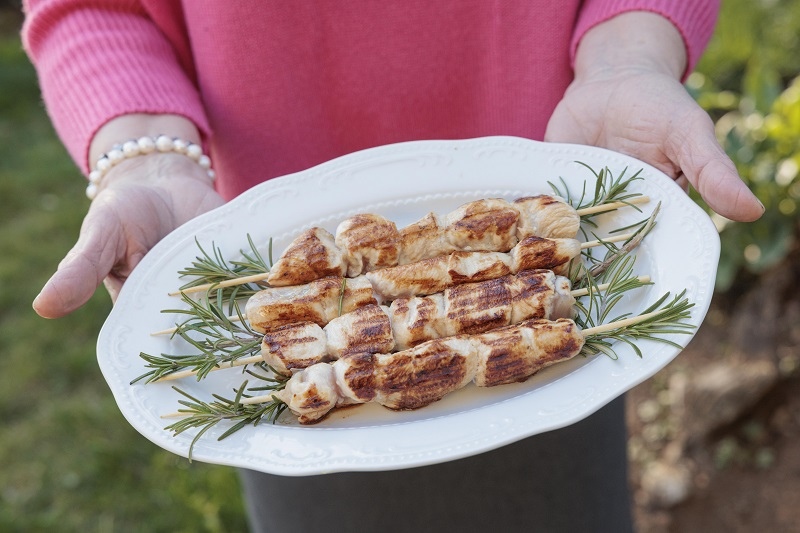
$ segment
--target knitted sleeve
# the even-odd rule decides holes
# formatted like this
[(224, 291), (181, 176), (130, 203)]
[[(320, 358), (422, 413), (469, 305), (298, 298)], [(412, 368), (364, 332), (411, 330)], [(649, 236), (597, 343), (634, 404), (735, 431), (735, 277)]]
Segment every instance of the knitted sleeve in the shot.
[(682, 36), (687, 51), (687, 75), (693, 70), (713, 32), (719, 9), (719, 0), (687, 0), (683, 1), (667, 0), (584, 0), (574, 31), (571, 46), (571, 56), (573, 60), (579, 41), (589, 29), (621, 13), (633, 11), (646, 11), (656, 13), (670, 20)]
[[(37, 71), (44, 101), (56, 131), (72, 157), (84, 173), (88, 172), (88, 151), (91, 140), (99, 128), (114, 117), (130, 113), (175, 114), (184, 116), (195, 123), (206, 137), (210, 132), (199, 94), (186, 67), (186, 58), (179, 58), (177, 50), (165, 32), (174, 31), (175, 23), (157, 26), (143, 2), (128, 0), (26, 0), (24, 7), (26, 17), (22, 32), (23, 44)], [(162, 17), (167, 22), (171, 3), (162, 1)]]

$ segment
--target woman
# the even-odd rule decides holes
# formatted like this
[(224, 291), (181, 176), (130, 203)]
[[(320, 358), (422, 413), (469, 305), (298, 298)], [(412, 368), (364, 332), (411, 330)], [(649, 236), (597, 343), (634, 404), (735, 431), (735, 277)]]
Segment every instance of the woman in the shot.
[[(267, 179), (306, 168), (354, 150), (405, 140), (478, 137), (499, 134), (602, 146), (645, 160), (687, 186), (692, 184), (715, 211), (734, 220), (751, 221), (763, 214), (763, 207), (742, 182), (715, 139), (712, 122), (679, 83), (693, 67), (712, 32), (718, 1), (627, 0), (378, 2), (270, 2), (29, 0), (23, 38), (40, 76), (45, 101), (56, 128), (77, 163), (87, 175), (116, 143), (164, 134), (204, 146), (218, 177), (213, 184), (206, 169), (176, 148), (125, 159), (103, 174), (76, 244), (34, 302), (35, 311), (47, 318), (62, 316), (82, 305), (102, 282), (114, 298), (130, 272), (149, 249), (174, 228)], [(242, 472), (253, 530), (469, 530), (629, 531), (623, 404), (617, 400), (586, 421), (479, 456), (425, 468), (383, 473), (349, 473), (306, 478), (285, 478)]]

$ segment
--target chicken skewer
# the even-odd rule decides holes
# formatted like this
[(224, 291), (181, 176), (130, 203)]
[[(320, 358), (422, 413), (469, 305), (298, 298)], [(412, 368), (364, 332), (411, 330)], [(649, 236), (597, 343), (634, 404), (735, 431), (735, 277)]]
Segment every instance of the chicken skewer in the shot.
[[(370, 303), (335, 317), (322, 328), (324, 316), (335, 314), (332, 295), (322, 299), (288, 300), (285, 305), (306, 311), (296, 314), (302, 318), (266, 332), (260, 344), (249, 343), (251, 353), (259, 348), (265, 360), (280, 372), (289, 373), (290, 369), (302, 368), (328, 357), (334, 358), (346, 353), (365, 350), (390, 351), (397, 345), (399, 349), (433, 338), (467, 332), (478, 332), (537, 316), (570, 316), (575, 299), (571, 294), (569, 280), (546, 270), (537, 270), (480, 282), (461, 285), (430, 296), (396, 300), (388, 307)], [(184, 362), (189, 363), (197, 370), (208, 372), (207, 361), (219, 367), (218, 350), (206, 357)], [(159, 361), (149, 355), (147, 359), (153, 366), (165, 366), (170, 370), (165, 377), (169, 377), (182, 366), (190, 365), (169, 361)], [(239, 351), (226, 360), (232, 362), (251, 354)], [(275, 311), (276, 317), (284, 308), (282, 303)], [(259, 331), (250, 323), (252, 332)]]
[[(267, 288), (260, 297), (270, 294), (276, 297), (272, 301), (287, 301), (296, 296), (314, 294), (318, 299), (323, 293), (331, 304), (336, 300), (338, 317), (340, 299), (343, 309), (351, 309), (375, 302), (386, 302), (401, 297), (429, 294), (439, 292), (452, 285), (481, 281), (525, 270), (546, 268), (553, 269), (559, 274), (580, 251), (631, 239), (636, 234), (624, 234), (604, 239), (581, 243), (571, 239), (545, 239), (534, 237), (521, 241), (508, 253), (482, 252), (455, 252), (450, 255), (401, 266), (371, 272), (366, 277), (373, 289), (374, 294), (370, 297), (365, 291), (364, 276), (337, 281), (338, 287), (330, 278), (291, 288)], [(173, 334), (180, 328), (174, 327), (151, 333), (155, 336)], [(224, 282), (215, 287), (222, 288), (236, 284)], [(289, 316), (285, 316), (280, 320), (284, 323), (293, 322)], [(348, 292), (346, 300), (343, 292), (348, 286), (355, 291)], [(228, 320), (237, 321), (239, 316), (227, 316)], [(294, 314), (301, 314), (305, 311), (298, 311)]]
[[(403, 265), (372, 271), (366, 274), (370, 280), (384, 280), (394, 278), (407, 278), (409, 273), (421, 270), (422, 265), (432, 265), (437, 269), (447, 268), (464, 282), (481, 280), (522, 270), (538, 268), (557, 269), (576, 257), (580, 251), (595, 247), (626, 241), (633, 237), (634, 233), (627, 233), (582, 243), (574, 239), (530, 237), (522, 240), (507, 252), (467, 251), (459, 251)], [(224, 288), (266, 280), (269, 272), (190, 288), (183, 291), (185, 295), (216, 288)], [(412, 295), (410, 288), (392, 289), (387, 287), (381, 296), (385, 300), (390, 300), (396, 297)], [(498, 270), (497, 274), (493, 275), (493, 269)], [(418, 296), (423, 293), (413, 293)], [(446, 268), (445, 263), (451, 264)], [(177, 292), (170, 295), (181, 294)]]
[[(501, 326), (517, 323), (530, 318), (559, 318), (572, 316), (575, 298), (589, 294), (589, 289), (570, 291), (568, 280), (549, 271), (527, 271), (520, 274), (478, 283), (469, 284), (431, 296), (398, 299), (389, 306), (368, 305), (334, 319), (323, 328), (314, 323), (304, 322), (290, 324), (264, 334), (260, 354), (218, 363), (213, 370), (264, 362), (280, 374), (288, 375), (292, 372), (322, 361), (332, 360), (357, 352), (384, 352), (407, 349), (428, 340), (462, 334), (480, 333)], [(165, 375), (153, 381), (174, 380), (198, 374), (197, 370), (189, 369)], [(640, 276), (634, 280), (640, 287), (650, 282), (649, 276)], [(608, 284), (597, 285), (593, 290), (605, 290)]]
[(215, 395), (217, 401), (206, 403), (176, 389), (189, 400), (178, 401), (185, 408), (163, 417), (183, 417), (166, 428), (176, 435), (188, 429), (203, 428), (193, 440), (192, 446), (205, 431), (222, 420), (236, 420), (237, 424), (220, 436), (220, 440), (248, 424), (256, 424), (264, 418), (275, 420), (287, 407), (304, 423), (315, 423), (336, 407), (375, 401), (391, 409), (416, 409), (430, 404), (471, 382), (480, 387), (494, 386), (526, 380), (541, 369), (581, 354), (590, 355), (613, 349), (611, 341), (623, 341), (640, 353), (632, 341), (645, 339), (661, 342), (680, 348), (678, 344), (662, 336), (666, 333), (689, 334), (695, 326), (686, 323), (693, 305), (680, 294), (666, 304), (669, 292), (641, 315), (615, 320), (599, 326), (582, 328), (571, 319), (546, 320), (536, 319), (476, 335), (463, 335), (430, 341), (404, 351), (391, 354), (360, 353), (347, 356), (331, 364), (317, 364), (295, 374), (289, 380), (270, 386), (275, 392), (257, 396), (245, 396), (246, 382), (240, 387), (233, 401)]
[(257, 404), (276, 399), (284, 403), (304, 424), (316, 422), (337, 406), (374, 402), (395, 410), (408, 410), (423, 407), (472, 382), (479, 387), (488, 387), (524, 381), (545, 367), (571, 359), (582, 351), (586, 339), (659, 317), (664, 311), (656, 311), (628, 319), (582, 330), (573, 320), (561, 318), (557, 320), (535, 319), (476, 335), (463, 335), (429, 341), (407, 350), (390, 354), (361, 353), (349, 355), (331, 364), (316, 364), (292, 376), (282, 390), (270, 395), (243, 399), (242, 404)]
[[(649, 201), (647, 196), (637, 196), (627, 201), (604, 204), (578, 211), (558, 197), (546, 195), (520, 198), (511, 202), (500, 199), (485, 199), (466, 204), (442, 218), (432, 213), (399, 231), (393, 222), (374, 214), (358, 214), (340, 223), (334, 236), (324, 229), (316, 227), (303, 232), (292, 242), (268, 272), (212, 283), (183, 288), (184, 293), (204, 292), (213, 287), (226, 287), (265, 281), (272, 286), (298, 285), (329, 276), (352, 277), (382, 268), (407, 264), (457, 251), (507, 252), (519, 242), (530, 236), (574, 239), (578, 232), (581, 217)], [(169, 295), (177, 295), (182, 291), (175, 291)]]

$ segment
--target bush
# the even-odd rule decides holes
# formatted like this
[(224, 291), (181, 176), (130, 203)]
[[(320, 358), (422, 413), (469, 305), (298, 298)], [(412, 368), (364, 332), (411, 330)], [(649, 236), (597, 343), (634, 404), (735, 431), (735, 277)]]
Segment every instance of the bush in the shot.
[(800, 3), (791, 0), (775, 1), (729, 0), (723, 7), (716, 34), (695, 73), (690, 76), (687, 86), (702, 107), (716, 119), (718, 138), (736, 165), (740, 174), (766, 207), (766, 212), (759, 221), (749, 224), (734, 223), (713, 215), (722, 238), (722, 255), (717, 280), (717, 289), (723, 291), (729, 288), (743, 268), (757, 274), (781, 261), (794, 244), (798, 230), (798, 202), (800, 198), (800, 79), (800, 55), (796, 53), (800, 40)]

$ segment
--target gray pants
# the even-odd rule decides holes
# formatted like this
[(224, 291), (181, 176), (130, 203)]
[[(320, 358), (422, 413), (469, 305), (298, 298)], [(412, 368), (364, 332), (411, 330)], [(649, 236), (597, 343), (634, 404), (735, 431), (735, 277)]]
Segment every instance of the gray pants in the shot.
[(247, 471), (241, 472), (251, 527), (255, 533), (326, 532), (490, 532), (604, 532), (623, 533), (632, 531), (627, 480), (626, 435), (623, 398), (619, 398), (589, 418), (568, 427), (540, 435), (476, 456), (436, 465), (397, 471), (358, 473), (342, 473), (308, 477), (283, 477)]

